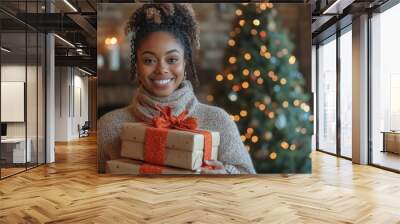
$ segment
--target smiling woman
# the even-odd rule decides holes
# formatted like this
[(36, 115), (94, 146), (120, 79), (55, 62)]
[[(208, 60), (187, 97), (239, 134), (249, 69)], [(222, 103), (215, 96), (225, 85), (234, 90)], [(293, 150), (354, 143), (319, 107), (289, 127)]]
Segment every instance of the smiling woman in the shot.
[[(144, 4), (133, 13), (128, 23), (127, 32), (132, 34), (131, 45), (131, 75), (140, 84), (134, 95), (131, 105), (108, 113), (99, 119), (98, 140), (98, 171), (122, 174), (164, 173), (173, 174), (199, 173), (206, 174), (253, 174), (255, 171), (249, 154), (242, 142), (237, 127), (230, 117), (223, 109), (203, 104), (199, 102), (194, 94), (192, 84), (198, 85), (198, 81), (192, 55), (194, 50), (199, 47), (199, 27), (192, 8), (189, 4)], [(137, 126), (140, 122), (154, 125), (156, 128)]]
[(185, 79), (185, 72), (184, 49), (182, 45), (176, 41), (176, 39), (170, 34), (166, 32), (156, 32), (149, 35), (140, 46), (138, 50), (137, 66), (140, 83), (150, 92), (156, 96), (169, 96), (174, 90), (178, 88), (183, 79)]

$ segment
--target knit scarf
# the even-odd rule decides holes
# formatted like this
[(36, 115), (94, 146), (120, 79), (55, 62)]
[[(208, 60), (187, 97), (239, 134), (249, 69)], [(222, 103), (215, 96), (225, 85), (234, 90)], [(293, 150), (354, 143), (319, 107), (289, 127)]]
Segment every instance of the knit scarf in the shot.
[(164, 97), (158, 97), (153, 95), (146, 90), (143, 86), (139, 86), (139, 87), (134, 94), (132, 102), (128, 109), (133, 113), (136, 120), (146, 122), (150, 122), (153, 117), (159, 115), (159, 111), (155, 108), (158, 106), (162, 107), (167, 106), (171, 107), (172, 111), (172, 114), (176, 116), (183, 112), (187, 108), (189, 112), (189, 116), (192, 114), (198, 102), (198, 101), (194, 94), (192, 85), (191, 85), (190, 81), (186, 80), (181, 83), (181, 84), (171, 95)]

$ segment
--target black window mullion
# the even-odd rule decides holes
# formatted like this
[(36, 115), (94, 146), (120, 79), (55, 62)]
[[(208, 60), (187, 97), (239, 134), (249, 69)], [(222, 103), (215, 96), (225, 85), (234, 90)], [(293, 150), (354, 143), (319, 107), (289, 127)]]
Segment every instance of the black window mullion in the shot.
[(319, 150), (319, 111), (319, 93), (320, 95), (319, 88), (319, 44), (317, 44), (316, 47), (316, 76), (315, 74), (316, 82), (316, 98), (315, 109), (316, 107), (315, 113), (314, 120), (316, 123), (316, 150)]
[[(28, 80), (27, 76), (28, 70), (28, 46), (28, 27), (26, 23), (25, 28), (25, 83), (24, 94), (25, 98), (24, 103), (24, 111), (25, 131), (25, 170), (27, 170), (27, 151), (28, 147), (27, 134), (27, 123), (28, 125), (27, 116), (27, 84)], [(27, 0), (25, 0), (25, 21), (27, 21)]]
[(372, 129), (372, 82), (371, 84), (372, 76), (372, 66), (371, 62), (372, 52), (372, 28), (371, 30), (372, 24), (371, 22), (372, 18), (372, 12), (370, 11), (368, 12), (367, 29), (367, 44), (368, 48), (367, 59), (367, 67), (368, 65), (367, 74), (367, 83), (368, 87), (367, 94), (367, 106), (368, 110), (367, 115), (368, 122), (367, 127), (367, 132), (368, 138), (367, 136), (368, 143), (367, 148), (368, 146), (368, 154), (367, 156), (368, 164), (373, 164), (373, 160)]
[[(39, 164), (39, 120), (39, 69), (38, 71), (39, 63), (39, 32), (36, 32), (36, 55), (37, 59), (36, 64), (36, 166), (40, 165)], [(38, 4), (39, 6), (39, 1), (37, 0), (36, 3), (36, 13), (39, 14), (39, 9)]]

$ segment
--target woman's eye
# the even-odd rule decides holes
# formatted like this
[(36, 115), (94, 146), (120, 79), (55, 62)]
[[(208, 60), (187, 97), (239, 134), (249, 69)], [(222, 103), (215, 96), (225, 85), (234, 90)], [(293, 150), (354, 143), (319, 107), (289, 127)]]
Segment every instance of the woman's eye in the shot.
[(144, 59), (144, 63), (147, 64), (151, 64), (155, 62), (155, 60), (153, 59)]
[(175, 63), (179, 60), (176, 58), (171, 58), (166, 61), (170, 64), (171, 64)]

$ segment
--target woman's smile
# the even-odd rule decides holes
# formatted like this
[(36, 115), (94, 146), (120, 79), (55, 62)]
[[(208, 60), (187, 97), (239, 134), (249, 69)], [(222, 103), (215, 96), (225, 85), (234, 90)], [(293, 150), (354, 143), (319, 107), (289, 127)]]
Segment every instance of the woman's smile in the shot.
[(166, 88), (170, 88), (170, 86), (174, 84), (175, 78), (158, 78), (154, 79), (149, 79), (151, 80), (153, 85), (154, 85), (154, 88), (162, 89)]

